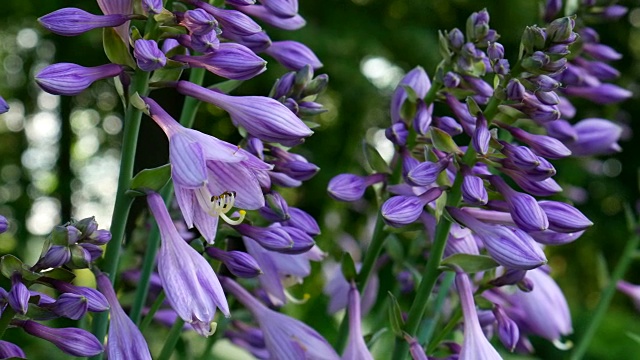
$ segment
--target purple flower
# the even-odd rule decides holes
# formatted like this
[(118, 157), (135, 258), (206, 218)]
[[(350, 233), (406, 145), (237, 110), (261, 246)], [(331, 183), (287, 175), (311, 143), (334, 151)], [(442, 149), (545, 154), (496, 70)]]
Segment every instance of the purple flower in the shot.
[[(430, 79), (425, 71), (422, 67), (418, 66), (406, 74), (395, 89), (390, 106), (391, 119), (394, 124), (402, 120), (401, 110), (404, 103), (408, 99), (408, 95), (404, 86), (408, 86), (416, 93), (417, 97), (421, 99), (425, 97), (431, 85)], [(432, 106), (430, 106), (428, 111), (432, 111)], [(413, 119), (404, 119), (408, 121)]]
[(30, 293), (27, 287), (22, 283), (22, 279), (20, 275), (16, 273), (17, 274), (12, 275), (11, 278), (12, 285), (7, 297), (8, 302), (12, 309), (17, 313), (22, 315), (26, 314), (29, 306)]
[(2, 114), (8, 112), (9, 108), (9, 106), (4, 98), (0, 96), (0, 114)]
[(38, 261), (34, 268), (39, 269), (54, 268), (62, 266), (71, 260), (71, 253), (69, 247), (57, 245), (54, 245), (49, 248), (44, 256), (40, 259)]
[(228, 112), (233, 122), (245, 128), (248, 133), (266, 142), (276, 142), (288, 146), (293, 146), (302, 142), (304, 138), (310, 136), (313, 132), (283, 104), (271, 98), (255, 96), (231, 96), (207, 89), (186, 81), (178, 81), (177, 90), (181, 93), (215, 105)]
[[(100, 8), (105, 15), (124, 15), (133, 14), (133, 0), (96, 0)], [(123, 41), (123, 42), (128, 49), (129, 43), (129, 35), (130, 21), (128, 21), (123, 24), (114, 28)]]
[(164, 291), (171, 306), (184, 321), (191, 324), (198, 333), (203, 336), (208, 336), (212, 334), (211, 324), (214, 319), (216, 307), (220, 309), (226, 317), (230, 316), (227, 301), (219, 281), (210, 264), (179, 235), (172, 221), (161, 197), (156, 193), (151, 192), (147, 196), (147, 202), (160, 230), (162, 241), (158, 256), (158, 270)]
[(411, 356), (413, 360), (429, 360), (425, 353), (425, 349), (419, 343), (416, 338), (411, 337), (406, 334), (405, 335), (405, 339), (409, 344), (409, 351)]
[(85, 357), (97, 355), (103, 352), (103, 346), (93, 334), (85, 330), (77, 328), (51, 328), (31, 320), (21, 321), (23, 320), (14, 320), (15, 324), (21, 327), (29, 334), (46, 340), (52, 343), (65, 353), (74, 356)]
[(539, 269), (535, 269), (527, 272), (526, 278), (533, 283), (533, 290), (529, 292), (517, 291), (508, 297), (509, 301), (512, 305), (512, 308), (504, 308), (508, 315), (518, 323), (521, 329), (524, 328), (530, 333), (540, 336), (554, 342), (558, 342), (563, 335), (569, 335), (572, 331), (572, 327), (569, 309), (565, 298), (560, 288), (555, 282), (544, 270)]
[(525, 131), (518, 128), (507, 126), (502, 126), (505, 128), (518, 140), (529, 145), (534, 152), (543, 157), (553, 159), (557, 159), (570, 156), (571, 152), (563, 143), (556, 139), (545, 135), (536, 135), (528, 133)]
[(473, 293), (468, 275), (464, 273), (457, 273), (455, 279), (456, 286), (459, 296), (464, 319), (464, 326), (463, 333), (464, 337), (461, 350), (458, 360), (500, 360), (502, 358), (489, 342), (481, 329), (473, 297)]
[[(345, 278), (342, 272), (339, 264), (325, 262), (323, 265), (323, 272), (325, 280), (325, 285), (322, 292), (327, 295), (330, 299), (327, 310), (328, 314), (334, 314), (348, 306), (349, 300), (348, 296), (349, 292), (350, 284)], [(379, 287), (379, 278), (377, 272), (373, 272), (366, 284), (360, 301), (360, 305), (362, 314), (367, 314), (375, 304), (377, 298)], [(358, 271), (361, 267), (361, 262), (355, 265)]]
[(572, 233), (584, 230), (594, 224), (578, 210), (574, 207), (565, 203), (554, 201), (540, 201), (539, 204), (548, 217), (550, 230), (563, 233)]
[(566, 233), (558, 232), (551, 230), (543, 230), (545, 231), (531, 232), (529, 234), (536, 242), (547, 245), (561, 245), (569, 243), (574, 241), (578, 239), (585, 231), (578, 231), (570, 233)]
[(88, 310), (94, 312), (99, 312), (104, 311), (109, 309), (109, 305), (106, 298), (98, 291), (92, 288), (77, 286), (58, 280), (50, 280), (51, 284), (59, 291), (66, 293), (70, 293), (74, 294), (79, 295), (87, 299), (88, 306)]
[(162, 12), (163, 8), (163, 1), (161, 0), (142, 0), (142, 6), (145, 13), (150, 14), (158, 14)]
[(238, 251), (226, 251), (213, 247), (207, 247), (206, 252), (208, 255), (224, 263), (228, 270), (237, 277), (246, 278), (252, 278), (261, 275), (262, 271), (254, 258), (250, 255), (244, 252)]
[(25, 359), (27, 358), (25, 354), (22, 349), (18, 346), (12, 343), (6, 341), (0, 340), (0, 359), (11, 359), (16, 358)]
[(412, 168), (407, 174), (406, 179), (409, 184), (415, 186), (428, 186), (435, 183), (440, 173), (449, 165), (451, 159), (450, 157), (446, 157), (436, 162), (425, 161)]
[(470, 204), (475, 205), (483, 205), (487, 203), (488, 199), (488, 195), (482, 179), (474, 175), (469, 174), (465, 174), (463, 180), (461, 188), (462, 194), (464, 201)]
[(70, 319), (77, 320), (84, 316), (88, 310), (88, 302), (87, 298), (81, 295), (70, 293), (62, 293), (59, 297), (55, 303), (50, 306), (50, 309), (55, 313), (60, 316), (66, 317)]
[(75, 36), (96, 28), (112, 27), (116, 27), (123, 24), (128, 21), (130, 17), (121, 14), (101, 15), (94, 15), (77, 8), (62, 8), (37, 19), (43, 27), (56, 34), (64, 36)]
[(150, 72), (165, 66), (166, 62), (166, 55), (158, 48), (158, 44), (152, 40), (139, 39), (134, 42), (134, 56), (136, 59), (138, 67), (142, 70)]
[(196, 35), (203, 35), (216, 29), (218, 25), (218, 23), (214, 17), (210, 14), (204, 10), (199, 8), (194, 10), (187, 10), (184, 14), (182, 20), (179, 24), (184, 26), (188, 29), (191, 34)]
[(107, 64), (94, 67), (85, 67), (71, 63), (57, 63), (46, 67), (35, 76), (35, 80), (42, 89), (51, 94), (58, 95), (66, 95), (71, 96), (79, 94), (90, 86), (94, 81), (117, 76), (123, 72), (123, 66), (115, 64)]
[(176, 192), (176, 197), (185, 221), (190, 228), (195, 225), (209, 243), (214, 241), (219, 217), (231, 224), (238, 224), (244, 219), (244, 211), (240, 211), (240, 218), (230, 219), (226, 214), (235, 206), (244, 209), (259, 209), (265, 204), (257, 173), (269, 170), (272, 167), (248, 152), (233, 145), (197, 131), (183, 127), (150, 98), (143, 98), (149, 108), (150, 115), (163, 130), (169, 139), (169, 147), (171, 170)]
[(381, 207), (381, 211), (384, 221), (388, 224), (395, 227), (399, 227), (410, 224), (417, 220), (423, 211), (425, 205), (439, 198), (443, 190), (437, 187), (428, 190), (419, 196), (412, 196), (400, 195), (389, 198)]
[(248, 6), (244, 6), (239, 8), (240, 11), (259, 19), (270, 25), (283, 30), (298, 30), (306, 25), (306, 21), (298, 14), (292, 17), (281, 17), (270, 11), (267, 7), (260, 5), (252, 5)]
[(454, 219), (468, 227), (481, 239), (486, 248), (489, 255), (502, 265), (508, 268), (520, 269), (525, 270), (536, 268), (546, 263), (546, 256), (540, 247), (531, 237), (521, 230), (512, 228), (502, 225), (494, 225), (486, 224), (476, 219), (464, 211), (451, 207), (447, 207), (447, 211), (451, 214)]
[(620, 279), (616, 285), (617, 289), (626, 295), (630, 297), (633, 302), (635, 307), (640, 311), (640, 285), (636, 285)]
[(266, 61), (256, 55), (248, 47), (235, 43), (222, 43), (217, 50), (199, 56), (179, 55), (175, 56), (171, 59), (185, 63), (192, 67), (204, 68), (209, 71), (215, 74), (226, 78), (238, 80), (246, 80), (252, 78), (266, 70)]
[(339, 201), (355, 201), (362, 198), (367, 187), (386, 180), (386, 174), (374, 174), (367, 176), (360, 176), (352, 174), (340, 174), (331, 179), (328, 185), (327, 190), (330, 196)]
[(634, 94), (630, 91), (613, 84), (600, 84), (602, 85), (590, 86), (569, 86), (562, 90), (566, 95), (584, 98), (594, 103), (603, 105), (616, 103), (624, 101), (631, 97)]
[(196, 51), (206, 53), (212, 52), (220, 48), (220, 41), (218, 37), (215, 32), (210, 32), (203, 35), (194, 35), (190, 36), (190, 45), (189, 47)]
[(119, 360), (132, 359), (141, 360), (152, 359), (146, 341), (138, 328), (123, 310), (120, 304), (108, 277), (103, 274), (97, 275), (97, 283), (99, 290), (105, 295), (110, 306), (110, 323), (107, 343), (106, 346), (107, 357), (111, 360)]
[(477, 117), (476, 126), (475, 130), (473, 134), (472, 143), (474, 148), (478, 153), (482, 155), (486, 155), (489, 149), (489, 144), (491, 139), (491, 135), (488, 129), (487, 122), (486, 118), (480, 112)]
[(504, 311), (500, 306), (496, 304), (493, 310), (493, 313), (497, 322), (498, 337), (503, 344), (509, 351), (513, 352), (515, 348), (520, 337), (520, 332), (518, 327), (516, 323), (510, 318), (507, 315)]
[(263, 30), (257, 23), (248, 16), (239, 11), (227, 9), (221, 9), (211, 5), (204, 1), (190, 0), (188, 2), (206, 11), (210, 14), (214, 16), (221, 26), (225, 37), (228, 37), (230, 33), (239, 36), (248, 36), (259, 33)]
[(321, 231), (319, 226), (315, 219), (311, 215), (304, 211), (300, 209), (293, 207), (289, 207), (289, 219), (281, 223), (286, 226), (294, 227), (304, 231), (308, 234), (314, 236), (319, 235)]
[(340, 359), (329, 343), (317, 332), (305, 324), (295, 319), (271, 310), (257, 300), (238, 284), (229, 278), (222, 278), (223, 283), (226, 289), (234, 295), (238, 301), (244, 305), (252, 314), (262, 330), (266, 347), (269, 352), (271, 358), (284, 360), (311, 359)]
[(260, 2), (262, 2), (264, 6), (268, 8), (271, 12), (278, 16), (286, 18), (295, 16), (298, 12), (298, 0), (264, 0)]
[(313, 51), (303, 44), (295, 41), (274, 41), (265, 51), (265, 53), (273, 57), (287, 69), (295, 71), (302, 69), (305, 65), (309, 65), (314, 69), (322, 68), (322, 64)]
[(589, 118), (576, 123), (573, 128), (576, 133), (576, 140), (572, 142), (568, 142), (567, 145), (574, 155), (579, 156), (601, 155), (614, 153), (622, 150), (617, 142), (622, 134), (622, 128), (614, 123), (605, 119)]
[(346, 347), (341, 358), (343, 360), (373, 360), (373, 357), (367, 347), (362, 334), (360, 304), (360, 296), (354, 282), (351, 282), (348, 297), (349, 335)]
[(546, 230), (549, 226), (549, 222), (545, 213), (534, 198), (530, 195), (518, 192), (510, 188), (503, 179), (497, 176), (491, 176), (490, 181), (495, 188), (503, 195), (508, 205), (512, 217), (517, 226), (526, 231), (541, 231)]

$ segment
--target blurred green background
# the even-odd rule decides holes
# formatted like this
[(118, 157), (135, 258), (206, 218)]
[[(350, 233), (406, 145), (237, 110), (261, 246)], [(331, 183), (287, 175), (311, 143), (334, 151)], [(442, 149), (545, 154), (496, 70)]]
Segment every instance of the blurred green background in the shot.
[[(12, 219), (11, 231), (0, 236), (0, 253), (16, 253), (28, 263), (36, 261), (45, 235), (59, 222), (95, 215), (102, 226), (108, 226), (116, 183), (122, 122), (121, 104), (110, 83), (103, 80), (76, 98), (56, 97), (41, 92), (32, 81), (34, 72), (52, 62), (75, 62), (88, 67), (108, 62), (102, 51), (100, 30), (67, 39), (44, 31), (35, 21), (38, 17), (65, 6), (76, 6), (97, 14), (99, 10), (94, 1), (48, 0), (4, 1), (0, 19), (0, 94), (11, 104), (11, 111), (0, 117), (0, 213)], [(325, 65), (318, 73), (329, 73), (331, 84), (320, 100), (331, 110), (319, 118), (320, 128), (298, 151), (323, 170), (300, 189), (285, 192), (291, 203), (312, 213), (324, 227), (318, 243), (337, 258), (341, 251), (334, 241), (347, 234), (364, 243), (372, 217), (371, 208), (366, 206), (373, 196), (355, 206), (338, 203), (326, 196), (326, 184), (333, 176), (345, 172), (363, 174), (362, 139), (383, 147), (383, 133), (375, 129), (389, 126), (388, 105), (391, 92), (404, 73), (419, 64), (430, 73), (438, 62), (437, 30), (463, 26), (470, 13), (486, 7), (491, 15), (491, 26), (499, 32), (509, 60), (516, 56), (521, 32), (526, 25), (541, 24), (538, 0), (462, 0), (440, 1), (408, 0), (301, 0), (300, 11), (308, 26), (292, 33), (265, 27), (273, 40), (297, 39), (312, 48)], [(580, 334), (599, 298), (599, 291), (606, 281), (603, 268), (615, 266), (628, 235), (624, 218), (624, 205), (636, 209), (638, 194), (639, 145), (631, 137), (639, 131), (636, 120), (640, 113), (636, 96), (620, 106), (597, 106), (579, 101), (577, 118), (608, 117), (625, 126), (622, 154), (595, 159), (572, 159), (555, 162), (558, 173), (556, 179), (575, 197), (583, 200), (575, 204), (596, 224), (575, 243), (548, 250), (553, 273), (568, 298), (574, 321), (574, 337)], [(618, 293), (589, 350), (588, 359), (631, 359), (640, 347), (628, 334), (640, 334), (640, 317), (628, 299)], [(628, 15), (616, 23), (594, 25), (604, 42), (625, 55), (613, 65), (623, 74), (617, 83), (637, 93), (640, 64), (640, 2), (620, 1), (631, 9)], [(312, 277), (293, 291), (311, 293), (311, 300), (303, 306), (288, 306), (287, 310), (306, 320), (333, 341), (337, 320), (311, 308), (326, 309), (327, 299), (320, 293), (323, 282), (319, 265)], [(137, 163), (138, 169), (167, 163), (167, 153), (165, 136), (147, 119), (143, 119)], [(231, 126), (214, 107), (201, 106), (195, 127), (223, 138), (238, 139)], [(285, 69), (270, 60), (268, 71), (238, 88), (237, 94), (267, 94), (275, 79), (285, 73)], [(35, 359), (50, 359), (62, 354), (47, 343), (10, 330), (6, 336), (22, 346)], [(159, 91), (153, 95), (172, 113), (177, 115), (183, 99), (170, 91)], [(561, 359), (566, 355), (545, 341), (533, 339), (539, 359)], [(154, 349), (160, 346), (167, 332), (156, 328), (149, 339)], [(390, 269), (382, 269), (382, 290), (391, 288), (395, 281)], [(625, 276), (630, 282), (640, 283), (639, 267), (636, 263)], [(182, 351), (199, 346), (191, 336), (181, 345)], [(374, 347), (380, 359), (385, 355), (384, 340)], [(373, 313), (385, 309), (380, 300)], [(140, 212), (143, 204), (137, 203), (134, 215)], [(206, 83), (218, 80), (211, 76)]]

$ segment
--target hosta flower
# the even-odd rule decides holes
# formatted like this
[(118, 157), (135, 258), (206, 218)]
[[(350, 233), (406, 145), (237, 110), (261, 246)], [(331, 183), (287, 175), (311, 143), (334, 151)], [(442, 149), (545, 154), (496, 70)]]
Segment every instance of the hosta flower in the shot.
[(97, 284), (99, 289), (105, 296), (110, 306), (110, 323), (106, 351), (109, 360), (124, 360), (128, 359), (143, 360), (152, 359), (146, 342), (140, 331), (122, 308), (109, 279), (106, 275), (102, 274), (97, 276)]
[(289, 360), (309, 359), (314, 360), (337, 360), (339, 357), (328, 342), (319, 334), (307, 325), (295, 319), (272, 310), (262, 304), (237, 283), (227, 277), (222, 279), (226, 290), (233, 294), (237, 300), (245, 306), (252, 314), (262, 330), (266, 347), (272, 359)]
[(349, 323), (349, 336), (347, 344), (342, 356), (342, 360), (373, 360), (373, 357), (367, 347), (362, 334), (360, 304), (360, 296), (353, 281), (350, 285), (348, 297), (349, 299), (348, 309)]
[(149, 108), (150, 115), (163, 130), (169, 139), (169, 148), (172, 177), (175, 185), (176, 197), (186, 223), (190, 228), (195, 225), (209, 243), (214, 241), (219, 217), (231, 224), (240, 224), (244, 216), (244, 210), (239, 211), (240, 216), (232, 219), (227, 215), (234, 206), (242, 209), (259, 209), (265, 204), (257, 173), (270, 170), (272, 166), (265, 163), (245, 150), (211, 136), (181, 126), (152, 99), (144, 98)]
[(57, 63), (46, 67), (35, 76), (36, 83), (45, 91), (51, 94), (72, 96), (80, 93), (89, 87), (95, 81), (117, 76), (123, 72), (123, 66), (115, 64), (107, 64), (94, 67), (85, 67), (71, 63)]
[(40, 18), (38, 20), (43, 27), (56, 34), (66, 36), (76, 36), (93, 29), (107, 27), (116, 27), (123, 24), (128, 21), (131, 17), (120, 14), (100, 15), (94, 15), (77, 8), (64, 8), (55, 11)]
[(147, 200), (149, 208), (159, 227), (162, 241), (158, 256), (158, 270), (166, 296), (171, 306), (184, 321), (190, 324), (200, 335), (208, 336), (213, 333), (211, 326), (215, 315), (216, 307), (220, 309), (224, 315), (228, 317), (230, 313), (225, 295), (215, 273), (208, 262), (181, 237), (175, 227), (160, 195), (152, 192), (147, 195)]
[(103, 352), (103, 346), (93, 334), (85, 330), (77, 328), (53, 328), (43, 325), (31, 320), (13, 320), (14, 324), (22, 328), (29, 334), (46, 340), (52, 343), (65, 353), (73, 356), (84, 357), (97, 355)]

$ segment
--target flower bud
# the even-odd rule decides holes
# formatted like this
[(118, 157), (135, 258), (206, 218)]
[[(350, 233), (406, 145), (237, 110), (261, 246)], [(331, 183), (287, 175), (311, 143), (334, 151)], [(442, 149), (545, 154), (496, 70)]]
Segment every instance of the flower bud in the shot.
[(150, 72), (165, 66), (166, 62), (166, 57), (162, 51), (158, 48), (158, 44), (152, 40), (139, 39), (134, 42), (134, 56), (136, 59), (138, 67), (142, 70)]
[(491, 134), (488, 129), (487, 125), (487, 121), (485, 117), (480, 113), (478, 113), (475, 130), (473, 134), (472, 140), (472, 144), (474, 148), (478, 153), (482, 155), (486, 155), (489, 149), (489, 145), (491, 138)]
[(511, 162), (520, 169), (527, 170), (533, 169), (540, 164), (538, 156), (533, 153), (528, 147), (524, 146), (515, 146), (503, 141), (499, 142), (504, 146), (501, 151), (507, 158)]
[(409, 171), (406, 177), (407, 182), (414, 186), (428, 186), (434, 183), (441, 172), (449, 165), (451, 157), (446, 157), (442, 159), (434, 163), (435, 162), (426, 161), (419, 164)]
[(546, 158), (557, 159), (569, 156), (572, 152), (561, 142), (551, 137), (543, 135), (538, 135), (530, 134), (520, 129), (512, 127), (505, 127), (516, 139), (529, 145), (537, 154)]
[(88, 305), (88, 310), (94, 312), (99, 312), (104, 311), (109, 309), (108, 303), (105, 297), (101, 293), (94, 289), (86, 287), (72, 285), (63, 281), (57, 280), (51, 280), (50, 283), (59, 291), (66, 293), (70, 293), (74, 294), (79, 295), (86, 298)]
[(574, 207), (565, 203), (554, 201), (540, 201), (539, 205), (544, 211), (546, 213), (549, 220), (549, 229), (557, 232), (570, 233), (581, 231), (593, 225), (591, 221), (578, 210)]
[(487, 49), (487, 54), (492, 61), (495, 61), (499, 59), (503, 59), (504, 57), (504, 48), (502, 44), (495, 42), (491, 42), (493, 43), (490, 43)]
[(497, 60), (493, 67), (494, 72), (499, 75), (506, 75), (509, 73), (510, 69), (510, 65), (507, 59), (501, 59)]
[(505, 269), (504, 273), (498, 277), (490, 281), (490, 284), (494, 286), (499, 287), (507, 285), (514, 285), (522, 281), (526, 274), (527, 270), (513, 269)]
[(99, 246), (94, 244), (88, 243), (82, 243), (78, 245), (83, 248), (90, 256), (91, 260), (92, 263), (101, 257), (103, 253), (103, 249)]
[(26, 314), (29, 306), (30, 293), (27, 287), (22, 283), (22, 279), (20, 275), (16, 273), (11, 278), (12, 285), (10, 290), (7, 296), (7, 300), (12, 309), (17, 313), (22, 315)]
[(215, 30), (218, 26), (218, 23), (214, 17), (210, 14), (204, 10), (199, 8), (194, 10), (189, 10), (185, 12), (181, 21), (180, 24), (188, 29), (191, 34), (198, 35), (203, 35), (210, 32)]
[(94, 15), (77, 8), (63, 8), (39, 18), (38, 21), (44, 28), (56, 34), (64, 36), (75, 36), (96, 28), (112, 27), (116, 27), (123, 24), (129, 20), (129, 17), (121, 14), (101, 15)]
[(302, 43), (294, 41), (274, 41), (268, 49), (264, 52), (274, 58), (287, 69), (295, 71), (300, 69), (307, 65), (311, 66), (313, 69), (317, 69), (323, 66), (322, 64), (312, 50)]
[(580, 97), (596, 103), (603, 105), (616, 103), (624, 101), (633, 96), (632, 92), (616, 85), (606, 83), (594, 86), (570, 86), (564, 89), (563, 91), (566, 95)]
[(260, 214), (264, 217), (269, 221), (276, 222), (287, 220), (290, 218), (288, 205), (285, 199), (276, 191), (272, 191), (268, 193), (264, 194), (266, 206), (260, 209)]
[(30, 320), (23, 321), (21, 320), (16, 323), (21, 327), (29, 334), (46, 340), (52, 343), (65, 353), (73, 356), (84, 357), (93, 356), (99, 354), (104, 350), (102, 345), (94, 335), (85, 330), (77, 328), (51, 328)]
[(37, 264), (37, 268), (44, 269), (61, 267), (62, 266), (71, 260), (71, 253), (69, 247), (65, 246), (57, 245), (52, 245), (48, 250), (46, 254), (39, 260)]
[(466, 174), (464, 176), (461, 189), (463, 198), (466, 203), (474, 205), (483, 205), (487, 203), (488, 199), (488, 195), (484, 185), (484, 181), (480, 178), (474, 175)]
[(256, 55), (249, 49), (243, 45), (232, 43), (222, 43), (216, 51), (197, 56), (181, 55), (176, 55), (171, 59), (185, 63), (192, 67), (204, 68), (209, 71), (215, 74), (229, 79), (240, 80), (246, 80), (252, 78), (266, 70), (266, 62), (261, 58)]
[(26, 355), (20, 347), (12, 343), (6, 341), (0, 340), (0, 359), (27, 359)]
[(453, 49), (461, 49), (464, 43), (464, 35), (459, 29), (455, 28), (450, 31), (447, 35), (450, 45)]
[(94, 67), (85, 67), (71, 63), (56, 63), (46, 67), (35, 76), (35, 80), (42, 89), (51, 94), (56, 95), (66, 95), (71, 96), (79, 94), (90, 86), (95, 81), (120, 75), (124, 69), (121, 65), (113, 64), (107, 64)]
[(553, 91), (544, 91), (540, 90), (535, 92), (535, 95), (538, 100), (543, 104), (548, 105), (558, 105), (560, 102), (559, 96)]
[(287, 232), (293, 241), (293, 246), (284, 253), (291, 254), (300, 254), (305, 253), (311, 249), (315, 244), (315, 242), (312, 237), (302, 230), (294, 227), (282, 226), (281, 228), (286, 232)]
[(536, 50), (544, 50), (547, 35), (544, 29), (537, 27), (539, 26), (527, 26), (524, 31), (521, 42), (524, 47), (528, 53), (532, 53)]
[(550, 230), (543, 230), (545, 231), (534, 232), (530, 232), (529, 235), (537, 242), (542, 244), (554, 246), (555, 245), (561, 245), (569, 243), (574, 241), (578, 239), (585, 231), (580, 231), (572, 233), (563, 233)]
[(567, 41), (570, 37), (573, 31), (575, 25), (575, 21), (569, 17), (565, 17), (554, 20), (547, 27), (547, 33), (548, 39), (552, 42), (557, 43)]
[(389, 198), (381, 207), (381, 211), (384, 221), (391, 226), (395, 227), (399, 227), (410, 224), (417, 220), (423, 211), (425, 205), (437, 199), (442, 194), (442, 190), (439, 188), (433, 188), (418, 196), (408, 196), (402, 195)]
[(577, 139), (573, 142), (567, 143), (573, 154), (577, 156), (584, 156), (610, 154), (621, 151), (618, 141), (622, 133), (622, 129), (619, 125), (604, 119), (590, 118), (582, 120), (574, 125), (573, 129), (575, 130)]
[(404, 146), (409, 135), (409, 132), (405, 123), (403, 122), (396, 122), (389, 127), (385, 130), (385, 134), (386, 138), (395, 144), (400, 146)]
[(264, 248), (273, 251), (285, 253), (291, 249), (294, 244), (293, 240), (286, 231), (278, 227), (272, 227), (266, 228), (245, 224), (241, 224), (234, 227), (239, 233), (245, 237), (249, 238), (261, 245)]
[(367, 187), (373, 184), (384, 181), (386, 175), (382, 174), (374, 174), (366, 177), (350, 174), (340, 174), (335, 177), (329, 182), (327, 190), (330, 196), (339, 201), (355, 201), (361, 199)]
[(314, 218), (310, 215), (304, 211), (298, 208), (290, 207), (289, 210), (290, 218), (282, 223), (283, 225), (288, 226), (294, 227), (304, 231), (308, 234), (314, 236), (320, 234), (320, 228), (318, 224)]
[(9, 226), (8, 220), (4, 216), (0, 215), (0, 234), (6, 232)]
[(549, 222), (545, 213), (539, 205), (535, 198), (527, 194), (518, 192), (510, 188), (503, 179), (497, 176), (490, 176), (490, 183), (503, 195), (509, 207), (509, 211), (516, 225), (525, 231), (539, 231), (546, 230), (549, 226)]
[(208, 247), (206, 251), (208, 255), (223, 262), (232, 274), (238, 277), (245, 278), (254, 278), (262, 273), (259, 266), (253, 257), (245, 252), (237, 251), (225, 251), (212, 247)]
[(161, 13), (163, 9), (163, 1), (161, 0), (142, 0), (142, 6), (145, 13), (150, 14), (156, 15)]
[(459, 123), (453, 118), (446, 116), (441, 117), (434, 117), (434, 125), (438, 128), (453, 136), (461, 134), (463, 130)]
[(493, 309), (493, 313), (497, 322), (498, 337), (503, 344), (509, 351), (513, 352), (516, 346), (520, 336), (520, 332), (518, 327), (516, 323), (510, 318), (507, 315), (504, 311), (500, 306), (496, 304)]
[(54, 313), (60, 316), (75, 320), (80, 319), (88, 310), (88, 303), (87, 299), (83, 296), (76, 294), (69, 293), (65, 293), (60, 295), (57, 301), (49, 307)]
[(85, 241), (96, 245), (102, 245), (106, 244), (110, 241), (112, 236), (109, 230), (100, 229), (93, 232)]

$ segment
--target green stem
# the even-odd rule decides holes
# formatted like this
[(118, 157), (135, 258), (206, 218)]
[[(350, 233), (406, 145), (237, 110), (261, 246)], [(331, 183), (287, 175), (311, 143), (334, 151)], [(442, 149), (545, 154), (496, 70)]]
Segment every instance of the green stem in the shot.
[[(121, 161), (115, 203), (110, 230), (112, 234), (112, 239), (106, 248), (102, 270), (108, 274), (111, 282), (115, 283), (120, 254), (120, 250), (123, 240), (130, 209), (133, 199), (126, 194), (133, 176), (135, 156), (142, 113), (129, 103), (125, 116), (125, 123), (121, 153)], [(108, 323), (108, 312), (97, 313), (93, 325), (93, 334), (102, 342), (105, 337)], [(148, 85), (149, 73), (137, 69), (133, 85), (134, 92), (144, 95), (148, 92)], [(102, 359), (102, 353), (91, 358), (97, 360)]]
[[(130, 315), (130, 317), (134, 323), (139, 324), (141, 320), (141, 314), (148, 295), (149, 283), (155, 265), (155, 261), (158, 249), (160, 245), (160, 232), (155, 222), (151, 229), (143, 262), (140, 277), (136, 291), (134, 301)], [(186, 97), (185, 99), (180, 118), (180, 123), (186, 127), (192, 127), (200, 101), (190, 97)], [(198, 84), (202, 84), (206, 73), (205, 69), (195, 68), (190, 71), (189, 81)], [(167, 206), (170, 206), (171, 198), (173, 191), (173, 185), (167, 184), (160, 193)]]
[(166, 340), (159, 356), (157, 359), (160, 360), (169, 360), (173, 352), (182, 332), (183, 327), (185, 322), (182, 319), (178, 318), (172, 327)]
[(2, 314), (0, 318), (0, 339), (2, 339), (6, 330), (10, 323), (13, 318), (14, 318), (15, 312), (9, 305)]
[(431, 339), (433, 335), (437, 324), (441, 315), (441, 310), (448, 297), (449, 291), (455, 279), (455, 272), (447, 272), (439, 288), (439, 292), (434, 306), (433, 313), (434, 314), (431, 322), (424, 332), (424, 336), (420, 339), (420, 343), (424, 343), (429, 344)]
[[(434, 341), (429, 344), (426, 351), (427, 354), (431, 354), (435, 351), (437, 347), (451, 332), (458, 324), (462, 318), (462, 311), (459, 307), (452, 316), (448, 323), (445, 326), (438, 334)], [(450, 273), (454, 275), (455, 278), (455, 273)]]
[[(613, 272), (608, 285), (603, 292), (599, 302), (588, 325), (586, 330), (578, 342), (570, 358), (572, 360), (580, 360), (585, 354), (599, 326), (602, 321), (616, 290), (616, 286), (619, 280), (621, 280), (627, 270), (633, 259), (634, 255), (640, 244), (640, 237), (634, 225), (630, 230), (634, 234), (626, 244), (622, 256)], [(632, 219), (629, 224), (634, 224)]]
[(145, 329), (149, 326), (153, 319), (155, 314), (163, 303), (166, 297), (164, 291), (161, 291), (157, 298), (152, 305), (149, 311), (142, 322), (139, 327), (140, 332), (144, 332)]

